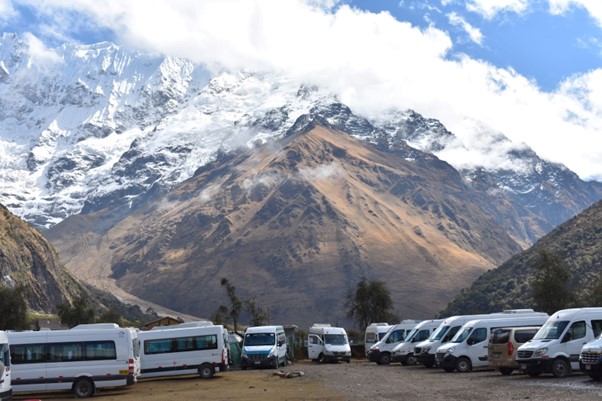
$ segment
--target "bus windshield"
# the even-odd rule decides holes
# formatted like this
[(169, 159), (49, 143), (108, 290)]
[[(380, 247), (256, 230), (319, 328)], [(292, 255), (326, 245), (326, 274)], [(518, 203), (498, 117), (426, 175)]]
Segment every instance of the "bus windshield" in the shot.
[(533, 338), (535, 340), (546, 340), (559, 339), (562, 334), (570, 321), (548, 321), (543, 325)]
[(275, 337), (274, 333), (250, 333), (245, 335), (244, 342), (244, 346), (254, 346), (275, 345)]

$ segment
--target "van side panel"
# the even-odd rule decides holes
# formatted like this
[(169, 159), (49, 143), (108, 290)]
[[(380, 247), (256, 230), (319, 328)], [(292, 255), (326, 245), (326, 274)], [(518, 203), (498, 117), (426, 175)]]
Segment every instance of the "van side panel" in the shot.
[(199, 373), (204, 378), (211, 377), (216, 372), (226, 370), (228, 366), (227, 347), (224, 334), (225, 330), (222, 326), (192, 326), (180, 328), (167, 328), (159, 330), (153, 330), (139, 333), (141, 364), (140, 376), (144, 378), (166, 376), (182, 375)]
[(107, 329), (97, 330), (62, 330), (43, 332), (12, 332), (8, 334), (12, 356), (12, 384), (15, 392), (55, 390), (71, 390), (74, 383), (80, 380), (91, 380), (94, 390), (99, 388), (123, 386), (131, 384), (132, 364), (133, 355), (131, 334), (128, 329)]

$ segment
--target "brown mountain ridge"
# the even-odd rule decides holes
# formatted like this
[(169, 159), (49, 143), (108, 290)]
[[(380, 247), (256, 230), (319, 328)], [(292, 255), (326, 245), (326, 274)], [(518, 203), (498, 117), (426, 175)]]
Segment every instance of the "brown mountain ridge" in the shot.
[(235, 287), (240, 298), (254, 297), (257, 304), (268, 308), (272, 322), (306, 325), (316, 321), (347, 324), (344, 307), (345, 296), (361, 277), (385, 281), (394, 298), (396, 311), (401, 317), (433, 317), (457, 292), (485, 271), (520, 251), (520, 247), (482, 208), (482, 195), (469, 189), (452, 167), (433, 156), (403, 146), (397, 152), (386, 152), (334, 129), (313, 125), (282, 140), (253, 150), (225, 156), (201, 168), (192, 178), (133, 212), (115, 208), (69, 218), (49, 231), (48, 235), (69, 269), (79, 277), (99, 286), (115, 285), (141, 298), (197, 316), (209, 317), (226, 298), (219, 281), (226, 276)]

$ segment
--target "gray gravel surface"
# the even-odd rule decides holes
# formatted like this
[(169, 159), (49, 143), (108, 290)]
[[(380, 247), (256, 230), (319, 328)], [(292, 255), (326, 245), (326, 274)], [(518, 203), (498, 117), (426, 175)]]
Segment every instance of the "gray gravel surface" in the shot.
[(549, 375), (543, 375), (538, 378), (532, 378), (526, 375), (515, 373), (505, 377), (496, 371), (489, 370), (466, 373), (447, 373), (439, 369), (430, 369), (420, 366), (403, 367), (398, 364), (381, 366), (365, 361), (354, 361), (350, 363), (327, 363), (323, 364), (307, 361), (301, 361), (281, 369), (288, 372), (303, 371), (305, 378), (319, 380), (327, 387), (345, 395), (348, 400), (369, 400), (373, 401), (398, 400), (541, 400), (549, 401), (558, 400), (591, 400), (602, 399), (602, 383), (594, 381), (587, 376), (577, 373), (561, 380)]

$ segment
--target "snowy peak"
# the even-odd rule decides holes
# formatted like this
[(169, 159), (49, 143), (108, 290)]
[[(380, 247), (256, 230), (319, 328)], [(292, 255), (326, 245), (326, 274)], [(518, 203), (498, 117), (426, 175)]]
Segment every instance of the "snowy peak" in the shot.
[[(500, 133), (485, 133), (479, 149), (470, 149), (437, 120), (426, 118), (411, 110), (390, 110), (379, 115), (362, 116), (342, 103), (332, 94), (281, 75), (234, 72), (210, 73), (204, 68), (187, 60), (129, 50), (106, 42), (90, 45), (68, 44), (48, 50), (31, 38), (5, 33), (0, 42), (0, 201), (16, 214), (40, 227), (49, 227), (74, 214), (120, 205), (134, 208), (152, 196), (166, 191), (194, 175), (195, 171), (213, 160), (219, 152), (228, 152), (241, 147), (251, 148), (281, 139), (305, 126), (321, 125), (338, 130), (393, 152), (401, 152), (406, 161), (422, 157), (415, 148), (451, 163), (470, 184), (489, 196), (512, 196), (517, 203), (539, 216), (543, 213), (540, 202), (556, 205), (546, 212), (546, 224), (558, 224), (551, 216), (571, 216), (602, 197), (598, 183), (585, 183), (566, 169), (543, 161), (528, 149), (520, 150)], [(516, 234), (524, 241), (531, 242), (549, 228), (540, 228), (531, 233)], [(478, 153), (484, 163), (456, 155)], [(506, 164), (496, 163), (501, 153)]]

